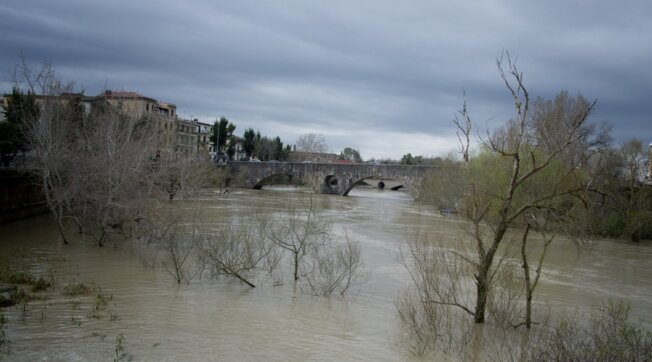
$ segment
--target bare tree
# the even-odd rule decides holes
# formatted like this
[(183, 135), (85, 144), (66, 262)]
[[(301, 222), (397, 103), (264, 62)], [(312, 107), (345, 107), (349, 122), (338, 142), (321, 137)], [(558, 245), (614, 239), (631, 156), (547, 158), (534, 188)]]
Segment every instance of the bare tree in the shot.
[(249, 173), (249, 169), (245, 167), (240, 168), (238, 173), (233, 173), (228, 166), (218, 166), (217, 169), (213, 169), (208, 178), (210, 186), (218, 188), (220, 193), (227, 193), (231, 188), (238, 187), (245, 187)]
[(320, 248), (313, 257), (315, 260), (315, 270), (307, 275), (306, 280), (310, 290), (314, 295), (329, 296), (336, 293), (342, 296), (346, 294), (351, 288), (366, 281), (366, 276), (364, 272), (364, 266), (361, 259), (360, 246), (358, 243), (353, 241), (346, 234), (346, 241), (334, 247), (328, 247)]
[(583, 314), (562, 318), (557, 326), (551, 326), (532, 336), (523, 360), (534, 361), (646, 361), (652, 360), (652, 335), (638, 324), (628, 320), (630, 307), (625, 304), (610, 301), (596, 308), (589, 315)]
[(80, 221), (85, 233), (93, 237), (99, 245), (103, 244), (107, 232), (124, 232), (128, 230), (132, 221), (140, 217), (146, 209), (152, 207), (152, 199), (161, 193), (153, 187), (154, 171), (149, 159), (155, 152), (155, 144), (149, 125), (139, 124), (136, 120), (116, 114), (113, 109), (109, 108), (85, 119), (81, 129), (82, 135), (78, 136), (81, 143), (70, 145), (71, 154), (68, 158), (71, 162), (68, 169), (67, 186), (71, 192), (72, 206), (68, 211), (70, 215)]
[[(64, 210), (70, 206), (68, 190), (64, 187), (66, 178), (65, 170), (67, 166), (66, 161), (67, 149), (64, 144), (70, 130), (66, 122), (58, 121), (64, 115), (59, 112), (60, 108), (55, 108), (47, 104), (36, 118), (31, 114), (21, 114), (16, 116), (22, 120), (23, 129), (28, 146), (35, 160), (31, 166), (35, 168), (41, 181), (48, 206), (56, 217), (64, 243), (68, 243), (63, 231)], [(25, 58), (21, 58), (21, 62), (11, 71), (10, 78), (14, 89), (25, 94), (52, 96), (71, 91), (74, 87), (74, 83), (65, 83), (57, 77), (50, 63), (44, 62), (40, 69), (36, 70), (28, 65)]]
[(65, 231), (64, 220), (74, 220), (78, 230), (102, 246), (109, 235), (130, 235), (135, 221), (140, 219), (146, 211), (154, 206), (153, 201), (166, 195), (171, 198), (178, 192), (192, 190), (202, 186), (202, 181), (209, 169), (185, 160), (178, 160), (162, 163), (152, 161), (157, 151), (156, 126), (145, 119), (136, 119), (127, 116), (108, 104), (96, 99), (89, 113), (85, 107), (83, 93), (73, 93), (75, 84), (62, 82), (49, 63), (45, 63), (39, 68), (31, 68), (24, 59), (11, 74), (14, 88), (35, 95), (40, 110), (38, 118), (25, 115), (23, 125), (33, 162), (30, 166), (40, 178), (48, 206), (55, 216), (64, 242), (68, 240)]
[(296, 147), (298, 151), (316, 153), (327, 153), (329, 148), (323, 135), (314, 133), (307, 133), (299, 137), (296, 142)]
[[(432, 350), (438, 350), (444, 353), (454, 353), (462, 355), (467, 352), (467, 345), (477, 338), (473, 329), (473, 323), (467, 323), (469, 316), (474, 316), (474, 293), (475, 286), (473, 275), (475, 270), (473, 250), (466, 248), (458, 242), (451, 243), (441, 240), (433, 240), (426, 235), (409, 235), (397, 258), (409, 273), (411, 283), (398, 299), (396, 304), (401, 323), (401, 336), (400, 346), (417, 355), (421, 355)], [(487, 310), (495, 322), (491, 328), (510, 326), (518, 314), (518, 302), (522, 289), (511, 270), (503, 268), (503, 264), (508, 263), (513, 258), (512, 249), (504, 245), (498, 254), (498, 262), (491, 269), (492, 280), (490, 297), (487, 301)]]
[(305, 257), (311, 254), (316, 253), (319, 248), (330, 242), (330, 238), (329, 234), (332, 226), (332, 221), (326, 217), (319, 211), (314, 203), (312, 194), (298, 207), (291, 207), (286, 214), (271, 218), (260, 218), (260, 225), (264, 235), (277, 246), (285, 251), (290, 253), (293, 274), (293, 278), (296, 282), (302, 276), (306, 275), (314, 266), (306, 265), (306, 261), (310, 261)]
[(154, 168), (154, 172), (152, 176), (158, 188), (167, 195), (169, 200), (175, 199), (179, 194), (182, 198), (194, 195), (201, 189), (210, 185), (210, 181), (216, 171), (216, 166), (208, 160), (200, 160), (189, 158), (177, 157), (164, 160)]
[(166, 271), (173, 277), (179, 285), (182, 281), (188, 283), (193, 279), (199, 276), (203, 271), (204, 265), (202, 258), (197, 264), (195, 256), (199, 248), (202, 238), (202, 234), (198, 224), (194, 221), (198, 212), (194, 213), (194, 217), (184, 218), (179, 216), (177, 211), (173, 209), (158, 209), (148, 215), (149, 220), (147, 234), (148, 243), (158, 250), (163, 251), (161, 264)]
[[(476, 259), (473, 263), (475, 268), (476, 300), (473, 315), (476, 323), (484, 323), (486, 304), (493, 277), (494, 260), (508, 229), (518, 225), (519, 220), (524, 214), (538, 210), (555, 210), (565, 205), (559, 205), (559, 201), (571, 195), (581, 198), (581, 194), (591, 186), (572, 168), (559, 165), (563, 153), (577, 144), (586, 144), (591, 133), (586, 131), (586, 123), (595, 103), (584, 102), (574, 108), (568, 117), (556, 118), (560, 126), (537, 127), (537, 123), (529, 117), (530, 97), (524, 85), (523, 77), (507, 53), (507, 72), (503, 67), (503, 60), (499, 59), (497, 63), (501, 76), (514, 101), (516, 117), (505, 126), (487, 134), (483, 140), (485, 154), (467, 163), (467, 177), (469, 181), (464, 214), (473, 224), (471, 233), (476, 242)], [(550, 186), (532, 196), (533, 185), (540, 185), (545, 183)], [(546, 130), (556, 130), (562, 127), (566, 130), (562, 135), (552, 135)], [(461, 133), (468, 135), (470, 127), (459, 127)], [(482, 233), (483, 225), (487, 225), (490, 230), (489, 236)]]
[(233, 176), (230, 170), (227, 166), (219, 166), (215, 171), (215, 172), (211, 178), (211, 183), (210, 181), (211, 186), (218, 188), (220, 193), (225, 193), (229, 192), (229, 188), (231, 185)]
[[(401, 347), (416, 355), (422, 355), (439, 347), (445, 348), (449, 346), (460, 345), (456, 332), (463, 329), (460, 324), (464, 319), (460, 317), (460, 313), (471, 313), (467, 309), (469, 290), (472, 286), (470, 281), (467, 277), (469, 265), (462, 260), (463, 253), (449, 253), (444, 245), (433, 242), (424, 236), (416, 234), (408, 238), (406, 246), (401, 248), (398, 257), (399, 262), (404, 265), (409, 273), (411, 282), (408, 288), (402, 292), (396, 303), (401, 325)], [(448, 305), (458, 307), (449, 311)]]
[(236, 278), (251, 287), (255, 287), (252, 279), (258, 269), (265, 269), (270, 273), (277, 267), (280, 256), (276, 255), (274, 249), (275, 245), (258, 233), (259, 229), (248, 218), (236, 223), (232, 221), (209, 230), (205, 227), (203, 233), (203, 240), (201, 246), (201, 254), (215, 275), (224, 275)]
[[(587, 193), (593, 191), (591, 175), (584, 171), (594, 147), (599, 147), (607, 137), (586, 124), (596, 102), (586, 102), (581, 96), (572, 101), (563, 91), (553, 106), (539, 99), (535, 107), (536, 113), (531, 114), (530, 96), (524, 84), (523, 76), (507, 53), (496, 61), (501, 77), (514, 102), (516, 116), (503, 127), (486, 131), (479, 139), (481, 151), (473, 156), (470, 152), (472, 122), (465, 101), (454, 122), (457, 127), (463, 161), (459, 167), (451, 169), (451, 177), (441, 177), (433, 182), (446, 183), (458, 197), (459, 212), (468, 222), (465, 234), (473, 243), (475, 249), (462, 251), (412, 240), (402, 260), (412, 277), (412, 297), (402, 300), (398, 307), (403, 321), (414, 328), (422, 326), (432, 331), (429, 335), (438, 340), (452, 334), (442, 332), (441, 326), (451, 325), (446, 318), (452, 310), (471, 316), (474, 323), (484, 323), (489, 314), (498, 326), (532, 325), (532, 297), (539, 280), (546, 253), (554, 239), (554, 233), (562, 232), (580, 241), (583, 230), (582, 207), (586, 207)], [(533, 228), (544, 234), (545, 244), (532, 270), (528, 259), (531, 255), (528, 241)], [(521, 295), (525, 295), (524, 311), (517, 302)], [(454, 337), (455, 343), (462, 343), (462, 339)], [(524, 273), (518, 278), (519, 268)], [(516, 262), (520, 252), (521, 263)]]

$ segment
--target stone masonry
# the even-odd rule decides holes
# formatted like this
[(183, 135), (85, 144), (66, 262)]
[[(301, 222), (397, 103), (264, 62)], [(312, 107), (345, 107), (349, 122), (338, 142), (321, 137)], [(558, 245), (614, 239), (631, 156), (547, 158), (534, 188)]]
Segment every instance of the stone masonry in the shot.
[(389, 179), (400, 182), (407, 189), (418, 187), (423, 179), (437, 168), (436, 166), (383, 165), (355, 164), (311, 163), (253, 162), (230, 162), (230, 168), (235, 173), (241, 172), (245, 175), (249, 188), (260, 189), (270, 177), (280, 175), (291, 175), (302, 179), (307, 183), (323, 193), (346, 196), (357, 183), (369, 178), (380, 179)]

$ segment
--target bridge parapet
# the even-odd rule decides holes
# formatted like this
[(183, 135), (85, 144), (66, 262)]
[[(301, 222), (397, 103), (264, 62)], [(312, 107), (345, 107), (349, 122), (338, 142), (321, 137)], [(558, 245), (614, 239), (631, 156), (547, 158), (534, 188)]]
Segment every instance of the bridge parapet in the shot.
[(407, 188), (418, 187), (423, 179), (431, 172), (438, 168), (437, 166), (385, 165), (321, 163), (259, 162), (229, 162), (231, 169), (234, 173), (243, 173), (250, 188), (260, 189), (267, 178), (278, 175), (290, 175), (300, 178), (309, 183), (316, 189), (324, 193), (335, 194), (346, 196), (353, 187), (359, 182), (369, 178), (388, 179), (398, 181)]

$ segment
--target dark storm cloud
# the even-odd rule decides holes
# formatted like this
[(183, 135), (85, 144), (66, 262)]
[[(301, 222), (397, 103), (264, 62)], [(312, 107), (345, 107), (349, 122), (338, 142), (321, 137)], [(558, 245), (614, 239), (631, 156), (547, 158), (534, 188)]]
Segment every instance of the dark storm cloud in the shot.
[(49, 58), (66, 78), (75, 80), (91, 95), (105, 87), (133, 91), (177, 104), (181, 114), (209, 120), (226, 115), (238, 125), (239, 133), (250, 126), (292, 142), (303, 132), (322, 132), (336, 152), (346, 145), (360, 148), (364, 157), (397, 156), (409, 152), (430, 155), (454, 148), (454, 133), (450, 123), (466, 92), (473, 117), (480, 123), (498, 124), (511, 116), (510, 100), (496, 70), (495, 60), (505, 48), (517, 57), (531, 93), (549, 97), (563, 89), (599, 100), (595, 121), (610, 120), (614, 125), (614, 134), (621, 139), (634, 136), (652, 138), (641, 131), (649, 129), (651, 76), (647, 69), (651, 62), (652, 27), (647, 17), (652, 7), (644, 2), (628, 2), (626, 6), (606, 1), (557, 1), (536, 3), (509, 1), (475, 1), (452, 3), (413, 1), (405, 3), (370, 1), (338, 1), (323, 3), (292, 1), (265, 3), (250, 1), (187, 2), (131, 1), (96, 2), (63, 0), (58, 1), (22, 1), (0, 6), (0, 70), (9, 69), (22, 52), (31, 62)]

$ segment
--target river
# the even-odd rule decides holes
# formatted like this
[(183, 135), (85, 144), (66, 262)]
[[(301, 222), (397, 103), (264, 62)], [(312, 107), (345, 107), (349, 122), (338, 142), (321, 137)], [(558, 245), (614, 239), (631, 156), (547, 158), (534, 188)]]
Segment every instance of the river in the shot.
[[(394, 301), (408, 281), (408, 275), (396, 258), (399, 247), (410, 233), (417, 231), (462, 245), (460, 223), (455, 217), (442, 217), (433, 207), (414, 202), (406, 193), (355, 188), (349, 196), (315, 195), (314, 199), (334, 221), (335, 231), (341, 235), (345, 232), (360, 243), (368, 281), (346, 297), (317, 297), (298, 291), (287, 281), (279, 286), (268, 282), (252, 289), (234, 280), (202, 278), (178, 286), (163, 268), (148, 268), (143, 265), (137, 243), (125, 242), (99, 247), (83, 240), (62, 246), (52, 217), (45, 215), (0, 226), (0, 254), (4, 260), (37, 275), (55, 274), (57, 283), (53, 291), (46, 293), (47, 298), (3, 310), (7, 318), (6, 337), (10, 342), (10, 354), (1, 357), (22, 361), (44, 360), (61, 361), (111, 360), (123, 352), (135, 360), (159, 361), (198, 360), (243, 361), (392, 361), (413, 359), (395, 345), (398, 323)], [(597, 241), (591, 249), (579, 255), (569, 241), (560, 239), (546, 260), (542, 283), (535, 296), (538, 307), (553, 311), (586, 310), (608, 299), (628, 301), (632, 306), (632, 318), (652, 328), (652, 249), (651, 245), (605, 240)], [(267, 190), (239, 190), (226, 194), (207, 189), (196, 201), (216, 220), (249, 215), (255, 212), (279, 213), (305, 195), (297, 189), (272, 188)], [(72, 297), (62, 295), (61, 287), (74, 282), (101, 287), (93, 295)], [(94, 311), (98, 292), (107, 299), (106, 305)], [(190, 201), (176, 201), (175, 206), (193, 205)], [(116, 343), (118, 335), (125, 339)]]

